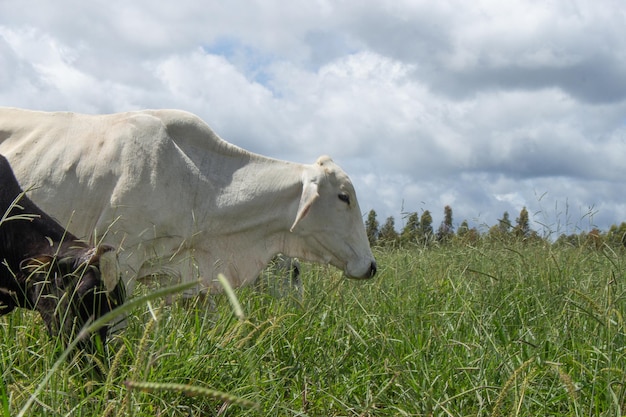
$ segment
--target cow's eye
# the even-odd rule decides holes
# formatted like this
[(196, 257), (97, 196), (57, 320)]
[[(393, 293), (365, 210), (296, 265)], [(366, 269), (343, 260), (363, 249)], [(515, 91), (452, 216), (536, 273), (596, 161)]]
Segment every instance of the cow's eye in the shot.
[(338, 198), (342, 201), (349, 205), (350, 205), (350, 198), (348, 194), (344, 193), (340, 193), (339, 195), (338, 193)]

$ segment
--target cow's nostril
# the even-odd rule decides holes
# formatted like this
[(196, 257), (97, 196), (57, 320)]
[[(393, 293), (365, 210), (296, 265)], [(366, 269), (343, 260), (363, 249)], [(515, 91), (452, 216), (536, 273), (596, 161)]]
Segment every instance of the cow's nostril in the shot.
[(376, 276), (375, 275), (377, 271), (377, 266), (375, 261), (372, 261), (370, 268), (370, 277)]

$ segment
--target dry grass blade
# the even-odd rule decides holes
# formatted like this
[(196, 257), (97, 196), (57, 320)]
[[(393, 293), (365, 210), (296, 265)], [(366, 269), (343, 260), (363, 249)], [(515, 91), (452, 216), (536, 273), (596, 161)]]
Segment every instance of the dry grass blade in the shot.
[(245, 317), (242, 308), (233, 289), (228, 280), (223, 274), (218, 274), (218, 279), (228, 297), (228, 299), (233, 309), (234, 315), (242, 321)]
[(232, 404), (236, 404), (245, 407), (259, 409), (259, 405), (251, 401), (243, 399), (227, 393), (206, 388), (194, 385), (174, 383), (156, 383), (150, 382), (124, 381), (127, 388), (146, 392), (167, 391), (179, 392), (187, 396), (193, 397), (196, 396), (203, 396), (212, 398)]

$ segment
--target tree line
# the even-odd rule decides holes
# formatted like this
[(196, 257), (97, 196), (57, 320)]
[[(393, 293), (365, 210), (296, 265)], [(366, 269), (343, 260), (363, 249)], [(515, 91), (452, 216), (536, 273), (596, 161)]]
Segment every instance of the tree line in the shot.
[(603, 232), (596, 228), (588, 232), (582, 231), (577, 234), (562, 234), (554, 241), (540, 235), (531, 228), (527, 208), (523, 207), (514, 222), (510, 219), (509, 213), (505, 211), (496, 224), (488, 228), (486, 233), (481, 233), (476, 227), (470, 227), (466, 219), (455, 229), (453, 222), (453, 210), (448, 204), (444, 208), (444, 219), (435, 230), (432, 216), (429, 210), (425, 210), (419, 216), (417, 212), (406, 213), (405, 217), (406, 221), (400, 232), (396, 231), (395, 221), (393, 216), (388, 217), (380, 227), (375, 210), (370, 210), (365, 223), (367, 235), (371, 246), (390, 247), (401, 247), (409, 245), (428, 246), (434, 244), (446, 244), (452, 242), (460, 242), (470, 244), (476, 244), (482, 241), (490, 241), (505, 242), (510, 241), (533, 242), (544, 242), (558, 245), (587, 246), (599, 248), (607, 245), (611, 247), (626, 247), (626, 222), (622, 222), (619, 226), (613, 224), (608, 231)]

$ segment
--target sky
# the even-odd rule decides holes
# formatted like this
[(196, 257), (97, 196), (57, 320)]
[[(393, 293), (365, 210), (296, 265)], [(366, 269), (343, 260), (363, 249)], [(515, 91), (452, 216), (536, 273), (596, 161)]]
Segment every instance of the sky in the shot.
[(408, 213), (431, 211), (435, 229), (442, 220), (445, 205), (452, 207), (454, 227), (464, 221), (484, 232), (507, 212), (513, 221), (526, 206), (533, 229), (551, 237), (611, 226), (626, 221), (626, 41), (626, 4), (621, 0), (464, 1), (380, 0), (208, 1), (186, 0), (156, 2), (152, 1), (0, 0), (0, 106), (96, 113), (108, 113), (149, 108), (179, 108), (198, 114), (223, 138), (245, 149), (275, 158), (311, 164), (321, 155), (329, 154), (352, 178), (364, 216), (373, 208), (381, 225), (392, 215), (400, 231)]

